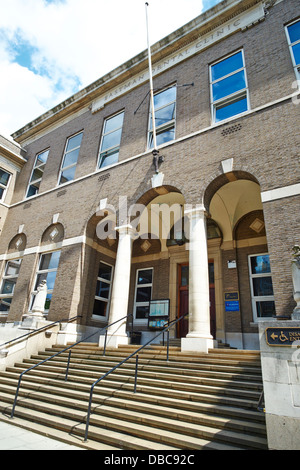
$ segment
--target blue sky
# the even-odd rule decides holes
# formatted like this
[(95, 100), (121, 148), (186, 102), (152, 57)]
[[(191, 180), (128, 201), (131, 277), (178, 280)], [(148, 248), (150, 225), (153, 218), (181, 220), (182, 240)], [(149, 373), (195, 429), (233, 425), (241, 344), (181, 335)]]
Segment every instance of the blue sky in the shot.
[[(0, 0), (0, 134), (8, 136), (54, 106), (142, 51), (147, 48), (145, 4), (144, 0), (79, 0)], [(150, 40), (152, 44), (199, 15), (205, 10), (220, 2), (220, 0), (149, 0), (148, 12)]]

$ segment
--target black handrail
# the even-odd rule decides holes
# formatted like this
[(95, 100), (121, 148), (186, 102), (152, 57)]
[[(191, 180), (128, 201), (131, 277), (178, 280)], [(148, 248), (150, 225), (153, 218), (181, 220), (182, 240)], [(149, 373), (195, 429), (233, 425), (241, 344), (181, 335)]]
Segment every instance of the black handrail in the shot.
[(58, 323), (69, 323), (74, 320), (83, 316), (79, 315), (69, 319), (61, 320), (56, 321), (50, 324), (48, 324), (44, 326), (29, 332), (25, 334), (12, 339), (0, 345), (0, 349), (4, 346), (18, 341), (25, 338), (26, 337), (37, 334), (52, 327)]
[[(96, 334), (102, 333), (100, 332), (107, 329), (122, 320), (129, 318), (127, 317), (132, 315), (130, 314), (104, 327), (81, 340), (56, 353), (50, 357), (43, 360), (27, 369), (20, 374), (16, 392), (14, 401), (13, 406), (10, 417), (13, 418), (16, 405), (17, 401), (22, 378), (26, 373), (39, 366), (43, 364), (49, 360), (71, 349), (75, 346), (89, 339)], [(65, 380), (67, 380), (70, 361), (71, 352), (70, 350), (69, 354), (67, 366), (65, 376)], [(105, 341), (104, 350), (105, 352), (107, 335), (105, 335)]]
[(143, 349), (151, 343), (162, 334), (166, 331), (168, 332), (167, 347), (167, 362), (169, 359), (169, 329), (188, 315), (188, 312), (177, 319), (169, 323), (167, 327), (166, 327), (144, 345), (139, 348), (134, 352), (132, 353), (125, 359), (115, 366), (102, 376), (93, 383), (90, 389), (90, 393), (88, 409), (87, 415), (86, 426), (84, 441), (87, 441), (89, 424), (90, 420), (91, 408), (94, 388), (98, 383), (109, 375), (135, 355), (137, 355), (136, 362), (135, 378), (134, 387), (134, 392), (136, 392), (137, 379), (138, 357), (137, 353)]

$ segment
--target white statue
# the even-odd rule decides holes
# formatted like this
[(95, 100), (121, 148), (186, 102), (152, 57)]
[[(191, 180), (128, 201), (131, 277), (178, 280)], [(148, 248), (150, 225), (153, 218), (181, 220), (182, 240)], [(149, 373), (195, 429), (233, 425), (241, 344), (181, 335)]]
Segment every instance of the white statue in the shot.
[(33, 315), (42, 316), (44, 315), (45, 304), (47, 295), (47, 285), (46, 280), (42, 280), (37, 289), (37, 293), (35, 297), (32, 309), (32, 313)]

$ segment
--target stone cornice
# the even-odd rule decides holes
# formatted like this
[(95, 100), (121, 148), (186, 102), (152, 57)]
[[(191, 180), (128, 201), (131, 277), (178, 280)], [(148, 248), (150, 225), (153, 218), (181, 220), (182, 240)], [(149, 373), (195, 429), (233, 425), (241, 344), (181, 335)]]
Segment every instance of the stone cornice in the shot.
[(18, 144), (15, 143), (10, 141), (4, 137), (0, 135), (0, 156), (6, 160), (8, 160), (13, 163), (19, 168), (21, 168), (26, 162), (27, 161), (21, 154), (22, 149), (20, 148)]
[[(45, 130), (52, 125), (76, 112), (89, 108), (93, 101), (129, 79), (146, 70), (148, 66), (147, 57), (147, 51), (145, 50), (136, 56), (99, 79), (29, 123), (19, 130), (15, 132), (12, 136), (16, 142), (21, 143), (32, 137), (35, 134)], [(259, 4), (264, 5), (263, 0), (223, 0), (223, 1), (156, 43), (151, 48), (153, 65), (194, 41), (254, 7)]]

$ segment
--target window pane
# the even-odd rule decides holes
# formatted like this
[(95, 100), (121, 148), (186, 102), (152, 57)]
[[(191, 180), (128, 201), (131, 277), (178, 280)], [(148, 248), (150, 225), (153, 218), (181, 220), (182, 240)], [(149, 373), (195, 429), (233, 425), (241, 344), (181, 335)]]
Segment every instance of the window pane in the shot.
[(110, 286), (110, 284), (105, 283), (107, 282), (99, 281), (98, 279), (97, 284), (95, 296), (100, 297), (107, 299), (109, 298)]
[(136, 302), (149, 302), (151, 299), (151, 294), (152, 288), (150, 287), (139, 287), (137, 288), (136, 297)]
[(290, 38), (291, 43), (293, 43), (298, 40), (300, 40), (300, 21), (297, 22), (288, 27), (288, 30)]
[(149, 310), (149, 306), (137, 306), (136, 309), (136, 319), (143, 319), (148, 318)]
[(124, 114), (125, 113), (121, 113), (111, 118), (106, 120), (104, 128), (104, 134), (105, 134), (123, 126)]
[(70, 165), (77, 163), (77, 162), (79, 151), (78, 147), (77, 149), (73, 150), (66, 154), (64, 160), (63, 164), (63, 168), (64, 168)]
[(36, 291), (38, 287), (43, 280), (46, 280), (47, 284), (47, 290), (53, 290), (57, 273), (57, 271), (51, 271), (53, 272), (39, 274), (37, 277), (35, 288)]
[(36, 182), (38, 183), (31, 184), (28, 189), (27, 196), (28, 197), (33, 196), (39, 192), (40, 182)]
[(10, 261), (8, 262), (6, 267), (5, 276), (16, 275), (18, 276), (21, 263), (22, 260), (20, 259), (12, 261)]
[(138, 274), (138, 281), (137, 281), (139, 285), (144, 284), (152, 284), (152, 269), (148, 269), (150, 270), (140, 270)]
[(98, 275), (98, 277), (100, 277), (109, 281), (111, 280), (111, 277), (112, 267), (103, 263), (100, 263)]
[(68, 140), (67, 149), (66, 147), (66, 152), (68, 152), (73, 149), (80, 146), (82, 138), (83, 133), (81, 133), (73, 137), (72, 137)]
[(240, 52), (216, 64), (211, 67), (212, 78), (212, 82), (235, 71), (243, 67), (243, 61), (242, 52)]
[(9, 173), (5, 172), (5, 171), (0, 169), (0, 184), (5, 185), (3, 186), (7, 186), (10, 175)]
[(61, 252), (60, 251), (56, 251), (56, 252), (45, 254), (47, 255), (42, 255), (42, 257), (40, 265), (40, 270), (53, 269), (57, 269), (59, 263), (60, 255)]
[(42, 163), (45, 164), (47, 160), (49, 152), (49, 150), (48, 150), (44, 152), (43, 152), (37, 156), (36, 166), (42, 164)]
[[(161, 145), (175, 139), (175, 130), (173, 126), (172, 128), (158, 132), (157, 133), (156, 135), (157, 145)], [(149, 148), (152, 148), (153, 146), (153, 133), (151, 132), (149, 136)]]
[(276, 313), (275, 309), (275, 305), (274, 301), (258, 301), (260, 302), (256, 302), (257, 312), (257, 314), (258, 318), (271, 317), (275, 315)]
[(73, 180), (75, 176), (76, 167), (74, 164), (74, 166), (68, 169), (63, 171), (61, 175), (60, 184), (68, 182)]
[(228, 103), (221, 106), (216, 107), (216, 112), (215, 121), (217, 122), (228, 118), (244, 112), (248, 110), (247, 100), (246, 96), (243, 96), (243, 97), (233, 101), (227, 102)]
[(181, 269), (181, 286), (188, 286), (189, 284), (189, 266), (182, 266)]
[(122, 133), (122, 129), (119, 129), (115, 131), (110, 133), (110, 134), (105, 135), (102, 141), (101, 151), (120, 145), (121, 137)]
[(260, 256), (251, 257), (251, 270), (252, 274), (260, 274), (269, 273), (271, 272), (269, 255), (258, 255)]
[(4, 193), (4, 189), (0, 187), (0, 200), (1, 200)]
[(43, 168), (39, 168), (34, 170), (31, 178), (31, 181), (33, 181), (41, 179), (43, 175)]
[(99, 168), (104, 168), (102, 167), (108, 166), (114, 164), (118, 162), (119, 154), (119, 148), (112, 150), (107, 152), (101, 153), (100, 158)]
[(8, 295), (13, 293), (15, 285), (16, 285), (16, 278), (15, 280), (11, 279), (13, 280), (4, 280), (1, 291), (1, 294), (6, 294)]
[(3, 312), (8, 312), (10, 308), (10, 306), (12, 299), (8, 298), (6, 299), (4, 299), (0, 300), (0, 311)]
[(156, 109), (161, 107), (171, 102), (176, 100), (176, 87), (172, 87), (154, 95), (154, 108)]
[(246, 87), (245, 76), (244, 71), (241, 71), (233, 75), (217, 82), (213, 86), (213, 101), (217, 100), (234, 93), (245, 88)]
[(292, 47), (293, 52), (296, 65), (300, 64), (300, 43), (296, 44), (296, 45)]
[(93, 311), (93, 315), (104, 316), (106, 316), (108, 306), (107, 302), (95, 299), (94, 304)]
[(272, 278), (269, 276), (267, 277), (263, 277), (253, 278), (253, 286), (254, 296), (273, 296)]
[[(156, 127), (165, 124), (174, 119), (175, 119), (175, 103), (172, 103), (172, 104), (161, 109), (157, 111), (155, 111), (155, 123)], [(151, 112), (150, 121), (150, 128), (151, 130), (153, 126), (152, 123), (152, 114)]]

